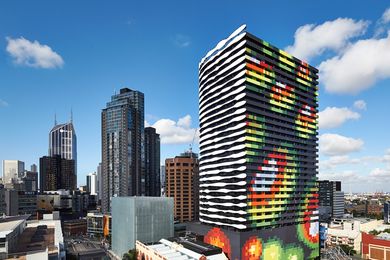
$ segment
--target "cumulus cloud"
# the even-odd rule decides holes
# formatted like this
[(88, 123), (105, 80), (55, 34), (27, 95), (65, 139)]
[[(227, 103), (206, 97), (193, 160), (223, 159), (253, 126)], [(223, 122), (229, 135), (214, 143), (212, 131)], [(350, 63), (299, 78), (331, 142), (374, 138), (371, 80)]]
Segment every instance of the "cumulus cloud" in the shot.
[(326, 170), (333, 169), (340, 165), (351, 164), (356, 164), (361, 162), (360, 160), (355, 158), (351, 158), (347, 155), (338, 155), (334, 156), (331, 156), (329, 159), (325, 160), (321, 160), (319, 164), (320, 171), (324, 171)]
[(343, 155), (361, 150), (364, 144), (363, 140), (342, 136), (342, 135), (326, 133), (327, 134), (322, 134), (319, 139), (319, 142), (320, 152), (328, 156)]
[(176, 34), (172, 39), (173, 43), (177, 46), (181, 48), (183, 48), (188, 47), (191, 43), (190, 37), (186, 35), (180, 34)]
[(22, 37), (14, 39), (10, 37), (6, 37), (7, 45), (6, 50), (10, 55), (12, 57), (15, 64), (22, 65), (30, 67), (39, 68), (51, 69), (52, 68), (59, 68), (63, 66), (64, 62), (61, 56), (55, 52), (47, 45), (43, 45), (36, 41), (32, 42)]
[(4, 101), (5, 100), (0, 99), (0, 107), (7, 107), (9, 105), (8, 102)]
[(352, 111), (348, 108), (344, 107), (345, 108), (332, 107), (328, 107), (323, 110), (324, 111), (319, 112), (319, 125), (320, 129), (326, 129), (338, 127), (342, 125), (345, 122), (350, 119), (356, 120), (360, 118), (360, 114), (356, 112)]
[(354, 37), (361, 35), (364, 33), (369, 23), (362, 20), (358, 21), (348, 18), (339, 18), (332, 21), (327, 21), (321, 25), (309, 24), (299, 27), (296, 31), (294, 36), (295, 40), (293, 45), (286, 47), (286, 51), (301, 59), (307, 60), (323, 53), (327, 50), (338, 51), (345, 47), (349, 40)]
[(354, 108), (361, 110), (366, 110), (367, 106), (365, 101), (363, 100), (358, 100), (354, 102)]
[(365, 177), (357, 172), (352, 170), (345, 170), (343, 171), (337, 171), (329, 173), (320, 173), (318, 176), (320, 180), (325, 180), (340, 181), (343, 183), (341, 184), (350, 183), (361, 183), (364, 178), (365, 181)]
[(331, 93), (350, 94), (356, 94), (373, 86), (377, 81), (388, 78), (390, 77), (390, 34), (388, 34), (386, 38), (376, 39), (375, 38), (360, 40), (350, 45), (342, 54), (322, 62), (319, 66), (320, 76), (326, 90)]
[(156, 121), (152, 126), (147, 122), (145, 122), (145, 126), (151, 126), (155, 128), (158, 134), (159, 132), (161, 139), (161, 144), (182, 144), (184, 143), (191, 144), (195, 133), (195, 141), (197, 141), (199, 137), (199, 133), (196, 129), (191, 127), (192, 121), (190, 114), (180, 118), (179, 118), (177, 122), (173, 120), (169, 119), (160, 119)]

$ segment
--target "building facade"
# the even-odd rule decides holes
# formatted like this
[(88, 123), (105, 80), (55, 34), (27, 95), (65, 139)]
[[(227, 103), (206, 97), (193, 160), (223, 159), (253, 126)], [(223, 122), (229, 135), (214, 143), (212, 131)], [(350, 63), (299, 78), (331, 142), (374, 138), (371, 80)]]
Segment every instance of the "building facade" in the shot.
[(388, 201), (384, 203), (384, 221), (387, 225), (388, 224), (390, 223), (390, 201)]
[(77, 180), (75, 170), (75, 161), (61, 158), (60, 155), (52, 156), (45, 156), (40, 158), (40, 191), (54, 191), (62, 189), (67, 190), (76, 190)]
[(98, 193), (98, 180), (97, 175), (94, 171), (94, 173), (91, 173), (86, 176), (87, 190), (91, 195), (97, 195)]
[(145, 130), (145, 196), (153, 196), (157, 197), (161, 196), (160, 170), (160, 137), (158, 133), (156, 133), (156, 129), (152, 127), (146, 127)]
[(265, 260), (271, 257), (281, 258), (311, 259), (319, 256), (318, 193), (316, 182), (318, 155), (317, 141), (318, 85), (318, 70), (311, 66), (249, 33), (243, 25), (221, 42), (202, 59), (199, 65), (200, 164), (199, 168), (200, 220), (202, 224), (192, 228), (204, 236), (205, 242), (221, 246), (230, 259), (258, 259), (261, 255)]
[(25, 171), (25, 167), (24, 162), (17, 160), (3, 160), (3, 184), (13, 183), (12, 182), (12, 180), (17, 180), (23, 177), (24, 171)]
[(113, 95), (102, 112), (102, 185), (103, 189), (102, 198), (102, 208), (103, 212), (110, 212), (110, 201), (111, 197), (122, 196), (138, 196), (145, 195), (145, 180), (144, 173), (145, 169), (144, 132), (144, 94), (138, 91), (134, 91), (127, 88), (122, 88), (119, 94)]
[(329, 222), (331, 218), (342, 218), (344, 214), (345, 205), (344, 200), (344, 193), (341, 189), (341, 181), (333, 181), (323, 180), (318, 182), (319, 184), (319, 207), (320, 219), (325, 222)]
[(175, 220), (182, 222), (192, 221), (198, 219), (199, 210), (198, 209), (198, 188), (197, 181), (199, 177), (199, 162), (197, 154), (191, 153), (184, 153), (174, 158), (169, 158), (165, 160), (166, 180), (165, 182), (166, 192), (165, 196), (174, 198), (174, 212)]
[(114, 197), (112, 200), (112, 251), (122, 259), (123, 254), (135, 248), (136, 240), (138, 240), (144, 243), (156, 242), (163, 238), (174, 236), (173, 213), (173, 198), (147, 197)]
[(55, 123), (55, 125), (52, 129), (49, 134), (49, 146), (48, 155), (52, 157), (59, 155), (62, 159), (73, 160), (77, 163), (77, 139), (74, 127), (72, 120), (68, 123), (60, 124)]

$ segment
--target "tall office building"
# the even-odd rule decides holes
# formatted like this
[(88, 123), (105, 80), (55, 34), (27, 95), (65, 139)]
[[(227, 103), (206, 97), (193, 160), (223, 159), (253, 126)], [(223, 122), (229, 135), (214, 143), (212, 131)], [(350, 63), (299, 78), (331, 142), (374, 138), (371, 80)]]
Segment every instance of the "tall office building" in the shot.
[(145, 180), (144, 173), (145, 169), (144, 132), (144, 94), (138, 91), (134, 91), (127, 88), (122, 88), (119, 94), (113, 95), (102, 112), (102, 183), (103, 187), (102, 202), (102, 208), (103, 212), (109, 212), (111, 207), (109, 198), (119, 196), (138, 196), (145, 195)]
[(94, 173), (91, 173), (86, 176), (87, 187), (87, 191), (92, 195), (97, 195), (98, 191), (98, 186), (97, 175), (94, 171)]
[(40, 192), (49, 191), (55, 191), (60, 189), (71, 190), (76, 190), (77, 182), (76, 177), (74, 173), (75, 165), (75, 161), (71, 160), (63, 159), (60, 155), (53, 156), (45, 156), (40, 158)]
[(166, 190), (166, 197), (174, 197), (174, 213), (175, 219), (181, 222), (186, 222), (196, 220), (198, 219), (199, 212), (198, 205), (198, 179), (199, 175), (198, 171), (199, 167), (198, 155), (191, 152), (187, 152), (173, 158), (169, 158), (165, 160), (166, 178), (165, 184)]
[(341, 181), (333, 181), (323, 180), (318, 182), (319, 186), (319, 210), (320, 220), (324, 222), (329, 222), (333, 218), (342, 218), (344, 214), (345, 202), (344, 193), (341, 189)]
[(160, 167), (160, 178), (161, 192), (161, 196), (165, 196), (166, 192), (165, 183), (166, 177), (166, 173), (165, 164), (161, 166)]
[(73, 160), (77, 163), (77, 139), (73, 123), (71, 118), (71, 121), (67, 123), (62, 124), (58, 124), (55, 121), (55, 125), (52, 129), (49, 134), (49, 156), (53, 157), (57, 155), (61, 156), (61, 158), (69, 160)]
[(3, 160), (3, 184), (12, 183), (12, 180), (17, 180), (23, 177), (24, 171), (25, 171), (25, 167), (24, 162), (17, 160)]
[(153, 196), (157, 197), (161, 196), (160, 171), (160, 136), (156, 133), (156, 129), (152, 127), (146, 127), (145, 130), (145, 196)]
[(230, 259), (278, 259), (311, 259), (319, 256), (318, 212), (318, 189), (316, 185), (317, 165), (317, 156), (318, 70), (311, 66), (249, 33), (244, 25), (220, 42), (199, 63), (200, 151), (200, 220), (203, 225), (192, 225), (193, 231), (204, 235), (204, 241), (221, 247)]

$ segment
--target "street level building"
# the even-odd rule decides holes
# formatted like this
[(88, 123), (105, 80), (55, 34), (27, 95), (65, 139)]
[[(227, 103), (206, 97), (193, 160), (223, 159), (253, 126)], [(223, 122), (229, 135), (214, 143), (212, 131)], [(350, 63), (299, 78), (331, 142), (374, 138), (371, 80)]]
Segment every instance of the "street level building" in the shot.
[(173, 216), (173, 198), (151, 197), (114, 197), (112, 200), (112, 250), (118, 258), (122, 258), (123, 254), (135, 248), (136, 244), (136, 239), (144, 243), (156, 242), (163, 238), (172, 237), (174, 233)]

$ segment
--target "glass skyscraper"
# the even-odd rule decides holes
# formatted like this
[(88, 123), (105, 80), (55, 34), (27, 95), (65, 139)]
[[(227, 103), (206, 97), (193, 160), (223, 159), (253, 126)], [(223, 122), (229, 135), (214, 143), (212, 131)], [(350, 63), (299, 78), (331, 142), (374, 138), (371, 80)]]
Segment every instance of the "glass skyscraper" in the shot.
[(145, 195), (145, 162), (144, 139), (144, 94), (138, 91), (131, 90), (127, 88), (122, 88), (119, 94), (113, 95), (102, 112), (102, 185), (103, 189), (102, 196), (102, 208), (103, 212), (109, 212), (111, 207), (110, 198), (120, 196), (138, 196)]

